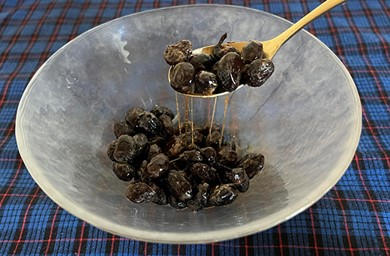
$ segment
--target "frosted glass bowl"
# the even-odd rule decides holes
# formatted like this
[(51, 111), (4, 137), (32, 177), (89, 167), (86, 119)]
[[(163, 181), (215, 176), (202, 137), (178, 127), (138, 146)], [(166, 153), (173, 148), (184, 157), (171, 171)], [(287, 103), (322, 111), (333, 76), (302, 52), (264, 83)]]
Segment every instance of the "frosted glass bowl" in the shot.
[[(20, 153), (30, 174), (48, 196), (66, 210), (96, 227), (121, 236), (147, 241), (173, 243), (201, 243), (229, 239), (268, 229), (303, 211), (323, 196), (341, 177), (352, 159), (359, 140), (361, 128), (361, 105), (355, 85), (345, 67), (325, 45), (305, 31), (301, 31), (284, 46), (274, 59), (276, 71), (263, 88), (243, 88), (233, 95), (228, 123), (232, 123), (243, 145), (248, 145), (251, 151), (264, 153), (266, 160), (264, 172), (253, 179), (248, 192), (240, 195), (233, 204), (204, 210), (196, 213), (187, 210), (179, 211), (169, 207), (150, 204), (137, 205), (130, 202), (124, 196), (126, 184), (115, 177), (111, 170), (111, 163), (105, 154), (106, 146), (113, 138), (111, 127), (113, 120), (122, 118), (125, 110), (132, 106), (150, 107), (157, 103), (174, 108), (174, 94), (167, 82), (167, 66), (161, 57), (166, 44), (182, 39), (191, 39), (195, 48), (217, 41), (222, 33), (227, 32), (231, 41), (254, 39), (263, 40), (271, 38), (289, 26), (288, 21), (267, 13), (246, 8), (216, 5), (195, 5), (161, 9), (139, 13), (119, 18), (87, 31), (61, 48), (39, 69), (26, 88), (18, 108), (16, 123), (16, 137)], [(207, 104), (195, 103), (197, 121), (204, 121)], [(222, 119), (222, 99), (217, 106), (216, 120)]]

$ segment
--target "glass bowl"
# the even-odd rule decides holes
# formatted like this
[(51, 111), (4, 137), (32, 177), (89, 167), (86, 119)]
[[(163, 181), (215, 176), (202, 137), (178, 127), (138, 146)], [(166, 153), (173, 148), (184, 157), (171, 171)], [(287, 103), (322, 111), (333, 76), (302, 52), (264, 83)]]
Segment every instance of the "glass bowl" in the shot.
[[(16, 123), (16, 137), (21, 156), (32, 177), (47, 195), (61, 207), (83, 220), (99, 228), (121, 236), (147, 241), (167, 243), (201, 243), (231, 239), (267, 229), (287, 220), (306, 209), (319, 199), (339, 180), (352, 160), (361, 133), (361, 106), (357, 90), (349, 73), (337, 57), (322, 43), (306, 31), (301, 31), (283, 46), (274, 58), (275, 72), (266, 84), (259, 88), (243, 87), (232, 96), (227, 132), (236, 131), (243, 146), (249, 146), (248, 151), (264, 153), (266, 161), (264, 172), (251, 181), (249, 192), (240, 195), (231, 205), (206, 209), (196, 213), (152, 204), (133, 204), (125, 198), (126, 183), (117, 179), (111, 170), (111, 163), (106, 154), (106, 147), (114, 138), (111, 128), (114, 120), (121, 119), (130, 106), (151, 107), (157, 103), (175, 109), (175, 95), (167, 81), (168, 66), (163, 61), (162, 54), (166, 45), (181, 39), (191, 39), (195, 48), (215, 42), (226, 31), (230, 42), (253, 39), (262, 40), (270, 39), (292, 24), (277, 16), (247, 8), (218, 5), (193, 5), (153, 10), (122, 17), (96, 27), (82, 34), (58, 50), (36, 73), (26, 88), (18, 108)], [(195, 118), (197, 122), (204, 121), (209, 104), (195, 103)], [(223, 100), (218, 100), (215, 120), (221, 121), (223, 113)]]

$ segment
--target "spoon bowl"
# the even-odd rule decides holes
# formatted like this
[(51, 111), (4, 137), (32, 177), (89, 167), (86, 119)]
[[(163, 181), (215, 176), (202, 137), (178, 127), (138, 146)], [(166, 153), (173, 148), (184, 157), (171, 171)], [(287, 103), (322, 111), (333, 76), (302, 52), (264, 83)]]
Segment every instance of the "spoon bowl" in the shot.
[[(266, 59), (272, 60), (272, 59), (283, 44), (286, 42), (294, 35), (306, 25), (328, 11), (347, 0), (327, 0), (310, 12), (303, 17), (297, 22), (280, 34), (272, 39), (263, 42), (252, 40), (258, 43), (262, 43), (263, 55)], [(230, 91), (226, 91), (219, 93), (208, 95), (192, 94), (180, 92), (177, 92), (186, 96), (200, 98), (213, 98), (230, 94)], [(226, 46), (230, 46), (241, 52), (244, 47), (250, 43), (247, 41), (241, 41), (239, 42), (227, 42), (222, 45)], [(193, 54), (204, 54), (211, 55), (213, 51), (214, 45), (209, 45), (204, 47), (193, 50)], [(234, 91), (241, 89), (245, 85), (241, 83)], [(168, 80), (170, 83), (170, 74), (172, 67), (168, 70)]]

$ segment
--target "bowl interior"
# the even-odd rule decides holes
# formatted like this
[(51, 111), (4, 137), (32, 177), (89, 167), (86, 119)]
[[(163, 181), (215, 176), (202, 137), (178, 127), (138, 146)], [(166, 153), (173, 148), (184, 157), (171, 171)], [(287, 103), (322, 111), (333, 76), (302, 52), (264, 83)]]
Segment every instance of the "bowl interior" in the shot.
[[(360, 107), (354, 84), (339, 60), (321, 43), (306, 32), (300, 32), (283, 47), (274, 59), (276, 71), (262, 88), (243, 88), (232, 96), (228, 121), (229, 132), (237, 132), (242, 145), (249, 146), (250, 151), (263, 153), (266, 158), (266, 169), (252, 181), (249, 192), (243, 194), (231, 205), (208, 209), (196, 213), (150, 204), (137, 205), (129, 202), (124, 195), (126, 184), (115, 177), (111, 170), (111, 163), (105, 153), (107, 144), (114, 139), (111, 129), (113, 121), (122, 118), (125, 111), (132, 106), (152, 107), (155, 103), (175, 108), (175, 96), (167, 81), (167, 66), (161, 57), (166, 44), (185, 38), (191, 40), (195, 48), (215, 42), (223, 32), (228, 32), (230, 42), (251, 39), (264, 40), (271, 38), (289, 26), (288, 22), (266, 13), (244, 8), (221, 6), (187, 6), (140, 13), (112, 21), (83, 34), (58, 51), (37, 73), (26, 90), (19, 107), (17, 119), (17, 140), (22, 157), (32, 176), (47, 194), (62, 207), (93, 225), (114, 233), (138, 239), (165, 242), (201, 242), (228, 239), (268, 228), (298, 213), (320, 198), (342, 175), (352, 158), (360, 133)], [(195, 117), (198, 123), (206, 121), (210, 102), (194, 101)], [(223, 112), (223, 99), (218, 100), (216, 119), (221, 121)]]

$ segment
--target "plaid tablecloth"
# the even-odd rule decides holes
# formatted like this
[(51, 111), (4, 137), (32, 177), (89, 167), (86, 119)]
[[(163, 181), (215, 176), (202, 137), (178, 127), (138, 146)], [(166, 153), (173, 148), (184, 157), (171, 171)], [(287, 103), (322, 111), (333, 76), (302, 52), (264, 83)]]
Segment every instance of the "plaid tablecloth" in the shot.
[[(363, 130), (358, 150), (346, 173), (334, 188), (309, 209), (290, 220), (272, 229), (243, 238), (206, 245), (172, 245), (154, 244), (130, 240), (106, 233), (78, 219), (59, 207), (47, 197), (31, 178), (18, 153), (14, 133), (16, 109), (22, 94), (29, 80), (41, 64), (62, 45), (83, 32), (99, 24), (120, 16), (148, 9), (183, 4), (206, 3), (198, 0), (181, 1), (177, 0), (98, 1), (0, 0), (0, 7), (0, 255), (196, 255), (390, 255), (390, 106), (389, 102), (390, 86), (390, 0), (348, 0), (347, 4), (337, 8), (309, 25), (307, 29), (332, 49), (347, 67), (356, 82), (363, 105)], [(241, 1), (235, 0), (217, 1), (209, 0), (208, 3), (221, 3), (243, 5), (273, 13), (293, 21), (297, 20), (321, 2), (317, 0), (283, 0)]]

